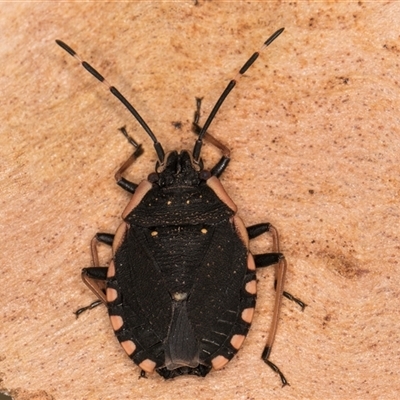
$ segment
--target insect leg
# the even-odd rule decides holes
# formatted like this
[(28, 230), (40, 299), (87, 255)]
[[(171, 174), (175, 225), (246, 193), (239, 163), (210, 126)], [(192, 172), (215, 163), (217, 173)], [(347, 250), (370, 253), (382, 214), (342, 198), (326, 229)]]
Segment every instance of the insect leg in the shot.
[[(257, 268), (267, 267), (273, 265), (278, 264), (283, 257), (285, 256), (281, 253), (277, 252), (278, 253), (265, 253), (261, 254), (253, 255), (255, 262)], [(274, 246), (279, 249), (279, 240), (276, 229), (269, 223), (261, 223), (248, 227), (247, 229), (250, 239), (257, 237), (266, 232), (268, 232), (273, 228), (276, 233), (276, 237), (273, 236), (274, 240)], [(283, 296), (296, 303), (301, 307), (303, 312), (306, 305), (304, 302), (285, 291), (283, 291)], [(277, 281), (275, 278), (274, 287), (276, 291), (277, 285)]]
[(135, 191), (138, 185), (124, 178), (122, 175), (136, 160), (143, 153), (143, 149), (141, 144), (137, 144), (131, 136), (129, 136), (125, 127), (119, 129), (124, 136), (125, 136), (128, 141), (135, 149), (131, 156), (123, 163), (116, 173), (115, 177), (117, 184), (125, 190), (133, 194)]
[[(228, 165), (230, 160), (230, 150), (222, 143), (211, 135), (210, 133), (206, 132), (204, 135), (204, 139), (216, 147), (222, 152), (222, 156), (218, 163), (211, 169), (211, 174), (218, 177), (222, 174)], [(202, 98), (196, 98), (196, 110), (194, 114), (194, 119), (192, 123), (192, 130), (195, 134), (199, 135), (202, 129), (199, 125), (200, 114)]]
[(91, 309), (101, 304), (106, 304), (106, 299), (105, 294), (107, 274), (108, 267), (104, 267), (100, 266), (98, 254), (98, 244), (103, 243), (112, 246), (114, 235), (106, 233), (97, 233), (91, 241), (91, 249), (92, 253), (93, 267), (85, 268), (82, 269), (81, 276), (83, 281), (98, 298), (99, 299), (89, 305), (76, 310), (74, 313), (77, 317), (83, 312), (89, 309)]
[(261, 223), (247, 228), (250, 240), (264, 233), (269, 232), (272, 234), (273, 244), (273, 252), (255, 255), (254, 256), (255, 263), (257, 268), (266, 267), (272, 265), (276, 265), (275, 270), (275, 288), (276, 292), (274, 309), (271, 327), (265, 347), (261, 357), (268, 366), (280, 376), (283, 386), (288, 385), (286, 378), (277, 366), (269, 360), (269, 358), (276, 335), (282, 302), (282, 297), (284, 296), (296, 302), (304, 309), (305, 304), (288, 293), (283, 290), (284, 286), (284, 281), (287, 268), (287, 263), (284, 255), (280, 252), (278, 231), (269, 223)]

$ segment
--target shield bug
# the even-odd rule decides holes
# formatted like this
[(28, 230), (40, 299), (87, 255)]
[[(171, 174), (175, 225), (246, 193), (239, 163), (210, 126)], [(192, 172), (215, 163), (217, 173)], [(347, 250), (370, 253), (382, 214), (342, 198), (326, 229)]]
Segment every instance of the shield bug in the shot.
[[(256, 301), (256, 269), (275, 265), (275, 303), (270, 332), (261, 359), (279, 375), (284, 385), (288, 383), (282, 372), (269, 359), (276, 332), (283, 295), (295, 301), (304, 309), (305, 304), (284, 291), (284, 281), (287, 265), (279, 246), (278, 231), (269, 223), (261, 223), (247, 228), (237, 214), (237, 207), (226, 192), (219, 179), (230, 161), (230, 150), (208, 133), (211, 123), (225, 99), (237, 83), (235, 78), (231, 80), (216, 103), (203, 126), (199, 125), (201, 99), (198, 99), (192, 130), (198, 135), (192, 152), (185, 150), (165, 153), (153, 132), (128, 100), (95, 69), (79, 57), (76, 52), (62, 41), (56, 43), (80, 62), (84, 68), (107, 87), (132, 114), (151, 139), (158, 159), (154, 171), (138, 185), (122, 176), (142, 153), (142, 147), (129, 136), (125, 128), (120, 129), (134, 149), (133, 153), (122, 165), (115, 174), (116, 183), (133, 195), (122, 214), (123, 221), (114, 234), (97, 233), (91, 243), (93, 266), (82, 270), (83, 282), (95, 293), (99, 300), (77, 311), (76, 315), (103, 302), (107, 306), (112, 327), (121, 345), (128, 355), (141, 369), (141, 376), (156, 371), (166, 379), (186, 374), (205, 377), (211, 369), (220, 369), (236, 354), (245, 339), (253, 318)], [(210, 169), (205, 169), (200, 155), (204, 139), (221, 150), (222, 158)], [(249, 249), (249, 241), (265, 233), (272, 234), (273, 252), (253, 255)], [(102, 243), (112, 246), (113, 257), (108, 266), (100, 266), (97, 247)], [(255, 52), (239, 71), (239, 76), (243, 75), (259, 56), (259, 52)], [(263, 48), (268, 47), (283, 31), (282, 27), (263, 43)]]

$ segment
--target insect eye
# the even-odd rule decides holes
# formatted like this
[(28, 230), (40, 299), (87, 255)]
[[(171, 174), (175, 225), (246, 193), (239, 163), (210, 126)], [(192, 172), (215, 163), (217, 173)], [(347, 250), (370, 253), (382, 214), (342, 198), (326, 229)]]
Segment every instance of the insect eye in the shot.
[(148, 175), (148, 181), (152, 183), (154, 183), (158, 181), (159, 179), (159, 175), (156, 173), (154, 172)]
[(206, 170), (202, 170), (201, 172), (200, 170), (199, 177), (200, 179), (205, 181), (209, 179), (211, 176), (211, 175), (210, 171)]

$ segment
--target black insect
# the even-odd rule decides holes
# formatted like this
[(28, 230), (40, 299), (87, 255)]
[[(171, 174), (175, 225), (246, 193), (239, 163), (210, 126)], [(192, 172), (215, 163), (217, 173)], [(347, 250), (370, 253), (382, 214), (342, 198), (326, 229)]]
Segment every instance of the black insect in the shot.
[[(58, 40), (57, 44), (81, 62), (82, 66), (107, 87), (133, 115), (152, 140), (158, 159), (154, 172), (138, 185), (125, 179), (122, 175), (142, 153), (142, 148), (127, 133), (125, 128), (120, 129), (135, 150), (114, 176), (118, 184), (133, 195), (122, 215), (123, 221), (115, 234), (97, 233), (92, 242), (93, 267), (82, 269), (83, 282), (98, 296), (99, 300), (77, 311), (76, 315), (103, 302), (107, 305), (112, 327), (121, 345), (132, 360), (140, 367), (142, 376), (155, 370), (166, 379), (186, 374), (204, 376), (213, 368), (220, 369), (231, 359), (242, 345), (252, 322), (256, 301), (256, 268), (276, 265), (275, 289), (276, 293), (272, 325), (262, 358), (280, 377), (284, 386), (288, 383), (281, 371), (269, 359), (277, 328), (283, 295), (297, 302), (303, 309), (306, 305), (283, 290), (287, 262), (279, 249), (278, 231), (268, 222), (246, 227), (237, 214), (237, 207), (225, 191), (218, 178), (225, 170), (230, 160), (230, 151), (207, 132), (222, 103), (236, 84), (236, 79), (231, 80), (212, 110), (203, 127), (199, 126), (201, 100), (197, 99), (193, 129), (198, 135), (193, 151), (171, 151), (167, 155), (151, 130), (136, 110), (117, 89), (109, 84), (99, 72), (81, 58), (66, 44)], [(200, 155), (204, 138), (221, 150), (222, 156), (211, 170), (204, 169)], [(248, 241), (267, 232), (271, 233), (273, 240), (273, 252), (251, 255)], [(107, 267), (100, 266), (97, 247), (101, 242), (112, 246), (113, 258)], [(238, 72), (242, 76), (260, 55), (256, 51)], [(265, 41), (263, 48), (268, 47), (283, 31), (283, 27)]]

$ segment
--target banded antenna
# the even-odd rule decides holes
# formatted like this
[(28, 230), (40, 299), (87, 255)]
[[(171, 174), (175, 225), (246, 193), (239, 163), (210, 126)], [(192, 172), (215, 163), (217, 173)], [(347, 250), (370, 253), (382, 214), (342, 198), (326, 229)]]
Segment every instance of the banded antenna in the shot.
[(270, 45), (284, 30), (282, 27), (266, 40), (260, 50), (252, 55), (239, 71), (239, 76), (229, 82), (227, 86), (217, 101), (201, 130), (195, 144), (193, 151), (193, 158), (196, 163), (198, 163), (200, 158), (200, 154), (202, 146), (203, 138), (211, 123), (215, 117), (221, 106), (226, 98), (235, 86), (237, 82), (238, 78), (244, 74), (256, 60), (259, 56), (261, 51)]
[(73, 49), (66, 44), (60, 40), (56, 40), (56, 43), (72, 56), (78, 60), (85, 69), (107, 87), (114, 96), (117, 97), (135, 118), (141, 126), (147, 133), (152, 140), (159, 160), (159, 163), (162, 164), (164, 160), (165, 154), (163, 148), (150, 128), (143, 119), (137, 111), (125, 97), (120, 93), (118, 89), (113, 86), (94, 68), (87, 62), (82, 60)]
[[(88, 63), (80, 58), (75, 51), (61, 40), (56, 40), (57, 44), (72, 56), (77, 59), (86, 70), (107, 87), (110, 91), (128, 110), (135, 118), (152, 140), (160, 164), (164, 163), (165, 154), (163, 148), (150, 128), (137, 111), (125, 97), (120, 93), (118, 89), (113, 86), (94, 68)], [(238, 77), (231, 80), (217, 101), (212, 110), (205, 123), (201, 129), (193, 150), (193, 159), (197, 164), (199, 161), (204, 136), (211, 123), (215, 117), (221, 106), (228, 95), (237, 83)], [(239, 77), (245, 73), (256, 60), (259, 56), (261, 51), (270, 45), (285, 29), (281, 28), (265, 41), (260, 50), (252, 55), (239, 71)]]

